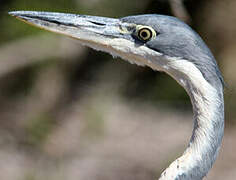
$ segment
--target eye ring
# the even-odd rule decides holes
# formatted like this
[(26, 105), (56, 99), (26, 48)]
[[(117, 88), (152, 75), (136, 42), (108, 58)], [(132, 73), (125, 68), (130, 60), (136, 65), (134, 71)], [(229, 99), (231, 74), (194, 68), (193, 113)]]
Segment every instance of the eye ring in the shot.
[(136, 28), (136, 32), (139, 39), (145, 42), (146, 42), (155, 37), (156, 36), (156, 32), (150, 27), (148, 26), (144, 26), (138, 25)]

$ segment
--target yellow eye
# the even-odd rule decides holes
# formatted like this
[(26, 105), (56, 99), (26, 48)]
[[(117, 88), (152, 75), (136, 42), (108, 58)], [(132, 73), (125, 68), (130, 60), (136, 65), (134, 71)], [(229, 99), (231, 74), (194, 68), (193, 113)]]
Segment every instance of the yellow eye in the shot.
[(147, 41), (156, 36), (156, 32), (150, 27), (146, 26), (140, 26), (140, 25), (136, 27), (136, 29), (137, 35), (139, 39), (146, 42)]

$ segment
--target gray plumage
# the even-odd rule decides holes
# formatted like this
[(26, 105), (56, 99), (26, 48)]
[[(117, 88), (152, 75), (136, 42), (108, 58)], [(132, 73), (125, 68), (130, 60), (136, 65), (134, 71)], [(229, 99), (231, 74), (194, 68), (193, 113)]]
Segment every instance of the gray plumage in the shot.
[(161, 175), (160, 180), (200, 180), (205, 177), (215, 161), (219, 151), (224, 131), (224, 114), (223, 79), (216, 62), (210, 50), (196, 32), (183, 22), (173, 17), (153, 14), (123, 17), (119, 19), (93, 16), (68, 14), (61, 13), (24, 11), (18, 11), (8, 13), (26, 22), (44, 29), (69, 36), (77, 39), (80, 43), (95, 49), (110, 53), (114, 56), (119, 56), (128, 61), (136, 64), (150, 67), (155, 70), (165, 72), (171, 76), (186, 90), (190, 97), (193, 107), (193, 113), (194, 123), (192, 135), (188, 146), (183, 155), (174, 161)]
[(181, 58), (186, 59), (193, 62), (203, 74), (207, 81), (216, 87), (220, 86), (221, 82), (223, 85), (223, 79), (213, 55), (209, 49), (205, 44), (199, 35), (186, 24), (175, 17), (161, 15), (150, 14), (146, 15), (130, 16), (120, 19), (124, 22), (126, 22), (145, 25), (152, 26), (158, 34), (156, 38), (144, 44), (148, 47), (165, 55), (172, 57), (177, 57)]

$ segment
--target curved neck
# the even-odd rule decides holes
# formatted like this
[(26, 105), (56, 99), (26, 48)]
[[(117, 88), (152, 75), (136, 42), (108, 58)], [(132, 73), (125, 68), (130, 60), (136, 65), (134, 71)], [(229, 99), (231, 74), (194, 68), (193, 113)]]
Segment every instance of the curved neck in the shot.
[[(189, 95), (193, 106), (194, 118), (194, 125), (192, 135), (188, 146), (183, 155), (173, 162), (161, 175), (160, 180), (201, 180), (208, 172), (211, 168), (218, 154), (222, 139), (224, 131), (224, 111), (223, 88), (221, 84), (218, 88), (214, 87), (207, 82), (200, 72), (196, 67), (189, 64), (185, 67), (182, 62), (181, 73), (179, 73), (180, 69), (173, 69), (170, 75), (172, 76), (185, 88)], [(192, 73), (189, 75), (191, 73), (186, 73), (186, 68)]]

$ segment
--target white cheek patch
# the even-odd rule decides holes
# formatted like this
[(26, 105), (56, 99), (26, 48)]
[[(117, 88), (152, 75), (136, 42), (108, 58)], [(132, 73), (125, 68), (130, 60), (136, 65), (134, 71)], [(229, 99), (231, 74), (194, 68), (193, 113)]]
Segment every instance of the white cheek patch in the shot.
[(80, 41), (80, 43), (96, 50), (105, 52), (109, 53), (114, 57), (120, 57), (128, 61), (133, 64), (136, 64), (142, 66), (148, 66), (154, 69), (159, 71), (163, 71), (163, 65), (159, 64), (157, 59), (162, 57), (162, 54), (154, 51), (144, 46), (137, 46), (135, 43), (125, 39), (120, 38), (116, 38), (112, 39), (89, 31), (88, 29), (76, 27), (69, 27), (64, 25), (60, 25), (44, 21), (27, 18), (27, 20), (21, 19), (27, 23), (45, 30), (65, 35), (76, 39)]
[[(134, 43), (128, 40), (120, 38), (108, 39), (101, 37), (98, 38), (97, 36), (90, 40), (89, 41), (87, 37), (86, 40), (80, 39), (81, 43), (92, 48), (96, 50), (103, 51), (109, 53), (114, 57), (120, 57), (125, 60), (126, 60), (132, 64), (136, 64), (140, 66), (148, 66), (155, 70), (162, 71), (163, 71), (163, 65), (164, 61), (162, 61), (162, 54), (159, 53), (152, 50), (151, 50), (145, 46), (138, 46)], [(82, 36), (83, 38), (86, 36)]]

